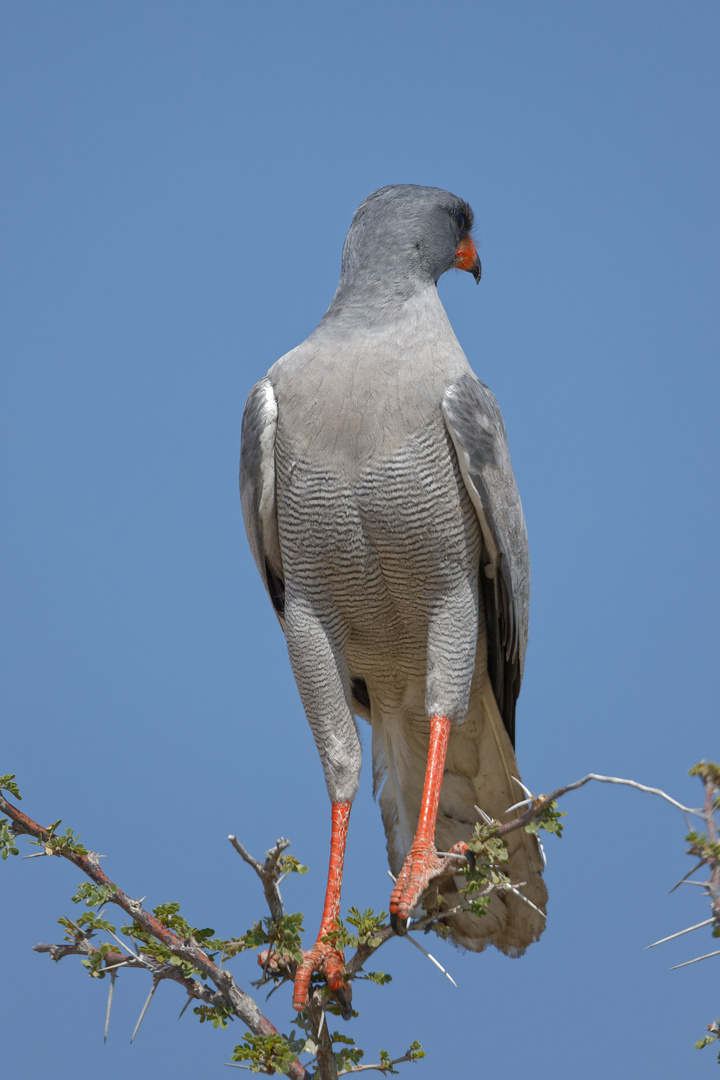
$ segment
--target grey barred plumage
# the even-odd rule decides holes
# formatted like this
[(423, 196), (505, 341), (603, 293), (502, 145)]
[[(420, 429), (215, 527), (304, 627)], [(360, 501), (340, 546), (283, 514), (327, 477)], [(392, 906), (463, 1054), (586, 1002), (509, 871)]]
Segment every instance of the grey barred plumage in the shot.
[[(397, 875), (411, 847), (421, 805), (431, 717), (445, 717), (451, 722), (435, 837), (441, 851), (472, 835), (476, 804), (496, 818), (517, 801), (514, 718), (527, 638), (529, 575), (524, 519), (510, 463), (503, 421), (493, 396), (471, 371), (437, 295), (437, 277), (453, 265), (480, 272), (469, 232), (470, 207), (446, 191), (404, 185), (375, 192), (357, 211), (345, 245), (340, 286), (325, 317), (307, 340), (278, 361), (250, 394), (243, 422), (241, 485), (244, 515), (251, 548), (286, 634), (292, 668), (319, 751), (332, 804), (351, 802), (361, 767), (355, 714), (371, 722), (374, 782), (386, 831), (391, 868)], [(475, 951), (489, 943), (517, 955), (543, 931), (543, 917), (512, 894), (495, 897), (484, 919), (465, 913), (449, 919), (454, 939)], [(523, 833), (510, 836), (511, 874), (535, 906), (543, 909), (546, 897), (536, 840)], [(452, 888), (442, 887), (447, 905), (453, 902)]]

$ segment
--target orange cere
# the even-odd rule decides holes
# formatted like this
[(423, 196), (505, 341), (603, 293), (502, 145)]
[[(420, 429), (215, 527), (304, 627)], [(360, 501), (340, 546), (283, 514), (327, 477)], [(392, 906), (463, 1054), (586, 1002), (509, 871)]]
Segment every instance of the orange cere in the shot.
[(456, 250), (454, 266), (462, 270), (471, 271), (476, 262), (478, 257), (474, 242), (469, 234), (462, 238)]

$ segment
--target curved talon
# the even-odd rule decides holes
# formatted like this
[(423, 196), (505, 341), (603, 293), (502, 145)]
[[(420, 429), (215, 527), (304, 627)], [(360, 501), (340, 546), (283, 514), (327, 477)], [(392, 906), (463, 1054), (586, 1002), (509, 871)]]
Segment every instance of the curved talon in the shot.
[(337, 988), (334, 992), (334, 996), (341, 1009), (341, 1016), (346, 1021), (352, 1019), (352, 1012), (350, 986)]
[(343, 973), (345, 960), (343, 952), (319, 940), (312, 950), (303, 953), (303, 963), (298, 969), (295, 978), (292, 1004), (295, 1011), (302, 1012), (307, 1007), (311, 977), (314, 972), (320, 973), (325, 979), (331, 993), (335, 995), (343, 1011), (343, 1018), (349, 1019), (348, 1004), (350, 997), (350, 992), (343, 979)]
[(390, 918), (391, 926), (393, 930), (397, 935), (402, 936), (407, 933), (408, 925), (408, 919), (402, 919), (395, 913), (391, 913)]

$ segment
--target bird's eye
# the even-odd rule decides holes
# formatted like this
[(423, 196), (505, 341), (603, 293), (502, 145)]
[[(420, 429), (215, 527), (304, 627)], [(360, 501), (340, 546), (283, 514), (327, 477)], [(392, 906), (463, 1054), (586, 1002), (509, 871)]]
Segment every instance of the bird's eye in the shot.
[(457, 226), (460, 232), (463, 232), (466, 224), (465, 217), (462, 213), (458, 211), (454, 215), (454, 219)]

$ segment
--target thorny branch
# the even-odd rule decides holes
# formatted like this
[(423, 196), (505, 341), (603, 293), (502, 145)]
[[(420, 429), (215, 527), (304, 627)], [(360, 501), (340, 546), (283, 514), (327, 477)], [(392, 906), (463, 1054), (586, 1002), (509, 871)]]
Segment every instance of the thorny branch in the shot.
[[(100, 867), (97, 854), (91, 851), (79, 852), (70, 848), (60, 848), (58, 853), (76, 866), (96, 884), (111, 889), (106, 901), (117, 905), (145, 930), (169, 949), (173, 954), (207, 976), (217, 988), (217, 998), (200, 980), (188, 979), (182, 981), (188, 994), (214, 1006), (221, 1002), (227, 1002), (235, 1015), (244, 1022), (253, 1033), (259, 1035), (279, 1034), (273, 1024), (263, 1015), (252, 997), (244, 992), (235, 982), (230, 972), (217, 966), (196, 943), (181, 938), (146, 910), (139, 901), (129, 897), (111, 881)], [(7, 801), (0, 792), (0, 811), (12, 820), (14, 834), (27, 834), (46, 844), (51, 838), (50, 832)], [(299, 1062), (295, 1062), (287, 1073), (295, 1080), (306, 1080), (307, 1072)], [(172, 965), (163, 965), (169, 969), (161, 977), (177, 979)], [(153, 978), (159, 977), (154, 971)]]
[(534, 799), (525, 801), (530, 803), (529, 807), (523, 814), (507, 823), (500, 825), (498, 829), (498, 835), (503, 836), (539, 818), (549, 805), (571, 791), (579, 789), (589, 782), (594, 781), (609, 783), (632, 787), (643, 792), (657, 795), (685, 813), (705, 819), (707, 815), (706, 810), (689, 808), (684, 806), (659, 789), (646, 786), (632, 780), (590, 773), (581, 779), (572, 783), (558, 788), (547, 795), (541, 795)]
[[(91, 973), (109, 972), (113, 979), (119, 968), (142, 968), (152, 974), (153, 990), (164, 978), (180, 983), (189, 997), (214, 1010), (229, 1012), (243, 1021), (255, 1036), (284, 1041), (250, 995), (244, 992), (226, 969), (216, 964), (196, 940), (178, 935), (114, 884), (100, 868), (97, 854), (78, 845), (53, 843), (53, 827), (44, 828), (6, 800), (0, 791), (0, 811), (12, 820), (12, 833), (31, 836), (45, 848), (40, 854), (57, 854), (71, 861), (97, 885), (107, 888), (106, 901), (123, 909), (143, 930), (165, 946), (170, 953), (210, 980), (216, 989), (184, 973), (178, 966), (161, 961), (138, 948), (135, 954), (116, 938), (124, 952), (105, 945), (101, 961)], [(660, 797), (681, 811), (703, 821), (705, 832), (688, 834), (689, 852), (700, 860), (683, 882), (703, 866), (711, 872), (707, 881), (690, 883), (702, 885), (710, 903), (711, 918), (671, 935), (654, 945), (711, 924), (720, 937), (720, 846), (716, 816), (720, 806), (720, 766), (702, 762), (690, 772), (700, 777), (706, 790), (703, 808), (690, 809), (660, 790), (630, 780), (593, 774), (537, 797), (526, 791), (527, 798), (512, 808), (527, 806), (523, 812), (507, 822), (492, 821), (481, 810), (481, 817), (498, 838), (542, 820), (556, 800), (592, 781), (624, 785)], [(311, 995), (304, 1023), (309, 1037), (303, 1048), (315, 1053), (315, 1071), (311, 1073), (297, 1060), (286, 1060), (280, 1069), (296, 1080), (336, 1080), (340, 1072), (325, 1014), (335, 1008), (325, 989), (317, 986)], [(280, 838), (261, 863), (248, 852), (233, 834), (229, 842), (260, 879), (273, 923), (279, 925), (285, 917), (279, 884), (284, 875), (284, 853), (291, 841)], [(361, 974), (368, 959), (395, 933), (388, 923), (377, 926), (369, 940), (361, 940), (344, 967), (348, 981)], [(293, 979), (298, 961), (286, 950), (275, 956), (272, 948), (259, 956), (264, 972), (259, 984)], [(56, 962), (68, 955), (95, 956), (99, 951), (81, 927), (73, 925), (74, 943), (36, 945), (34, 950), (48, 953)], [(383, 1052), (381, 1062), (375, 1065), (360, 1064), (351, 1057), (340, 1060), (342, 1073), (376, 1070), (386, 1073), (395, 1065), (422, 1056), (413, 1046), (403, 1057), (392, 1059)], [(426, 930), (449, 912), (428, 914), (412, 923), (412, 931)], [(453, 911), (467, 908), (472, 901), (498, 887), (490, 884), (485, 889), (467, 896)], [(710, 1025), (711, 1036), (698, 1046), (713, 1041), (718, 1024)], [(423, 949), (433, 962), (444, 972), (442, 966)], [(275, 1071), (270, 1062), (264, 1072)], [(255, 1060), (251, 1071), (261, 1068)], [(522, 883), (511, 887), (517, 892)], [(299, 1044), (293, 1052), (303, 1051)]]

